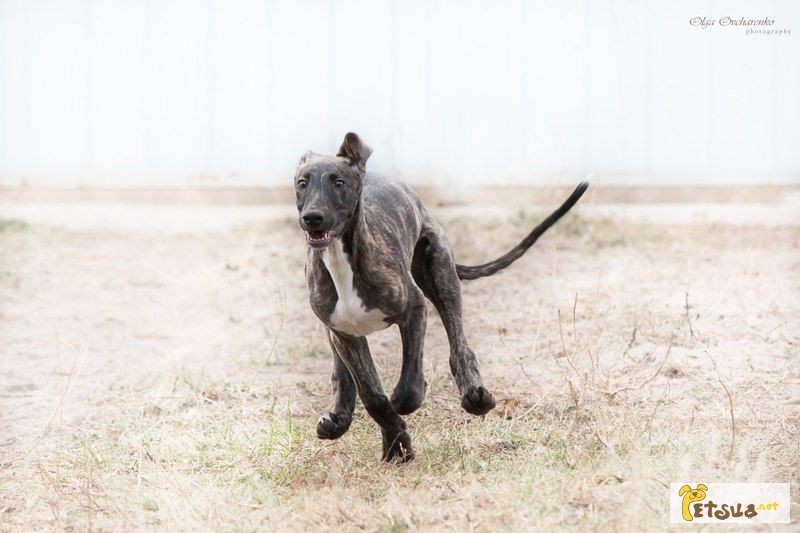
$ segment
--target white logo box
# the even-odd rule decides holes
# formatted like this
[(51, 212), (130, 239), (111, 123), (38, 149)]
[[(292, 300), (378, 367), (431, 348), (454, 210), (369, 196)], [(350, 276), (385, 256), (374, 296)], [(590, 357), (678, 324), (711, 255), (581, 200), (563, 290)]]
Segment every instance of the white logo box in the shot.
[[(670, 483), (670, 524), (743, 524), (790, 523), (790, 483), (718, 483), (695, 480), (683, 482)], [(685, 520), (683, 511), (687, 507), (692, 520)], [(691, 491), (682, 491), (683, 486), (689, 486)], [(746, 517), (754, 511), (756, 516)], [(741, 512), (743, 516), (733, 516)], [(699, 510), (695, 506), (701, 506)]]

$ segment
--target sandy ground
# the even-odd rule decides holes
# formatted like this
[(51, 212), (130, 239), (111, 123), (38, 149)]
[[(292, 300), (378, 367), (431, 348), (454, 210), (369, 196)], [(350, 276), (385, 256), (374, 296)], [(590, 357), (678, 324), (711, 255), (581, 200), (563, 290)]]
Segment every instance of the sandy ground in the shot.
[[(11, 528), (137, 529), (142, 527), (212, 529), (362, 527), (369, 529), (560, 527), (665, 527), (668, 482), (710, 476), (712, 481), (792, 481), (795, 522), (800, 484), (800, 210), (797, 204), (592, 204), (591, 197), (507, 272), (463, 286), (467, 332), (500, 407), (482, 420), (462, 413), (448, 369), (446, 338), (434, 311), (430, 308), (425, 364), (430, 386), (427, 404), (408, 418), (419, 458), (412, 465), (387, 468), (378, 463), (380, 438), (360, 406), (350, 434), (333, 443), (316, 441), (313, 428), (327, 401), (330, 358), (322, 327), (309, 310), (303, 275), (304, 245), (289, 206), (256, 207), (164, 206), (96, 204), (0, 205), (0, 526)], [(447, 226), (461, 262), (473, 263), (494, 257), (517, 241), (551, 206), (515, 208), (459, 206), (434, 211)], [(388, 390), (399, 372), (399, 340), (395, 327), (369, 338)], [(541, 492), (542, 483), (563, 500), (558, 506)]]

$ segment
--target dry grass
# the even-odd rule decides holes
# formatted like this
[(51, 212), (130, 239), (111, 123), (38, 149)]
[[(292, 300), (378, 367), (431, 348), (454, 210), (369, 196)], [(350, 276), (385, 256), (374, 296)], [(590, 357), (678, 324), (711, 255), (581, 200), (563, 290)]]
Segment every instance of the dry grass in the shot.
[(24, 231), (30, 227), (28, 223), (22, 220), (11, 218), (0, 218), (0, 233), (7, 232), (11, 232)]
[[(281, 220), (223, 232), (185, 236), (15, 227), (1, 231), (3, 313), (0, 393), (6, 410), (0, 435), (0, 523), (4, 529), (356, 529), (403, 531), (409, 529), (665, 529), (669, 482), (681, 479), (791, 481), (797, 510), (800, 407), (798, 314), (800, 307), (796, 227), (634, 225), (613, 219), (571, 216), (507, 273), (465, 285), (467, 330), (500, 405), (483, 419), (462, 412), (446, 363), (447, 345), (439, 320), (431, 310), (425, 356), (430, 391), (425, 406), (408, 418), (418, 458), (406, 466), (381, 464), (379, 432), (359, 405), (350, 433), (333, 443), (314, 437), (315, 420), (327, 405), (329, 357), (322, 332), (307, 307), (302, 277), (303, 246), (290, 221)], [(452, 216), (440, 213), (463, 260), (482, 260), (512, 244), (540, 215), (523, 211), (504, 218)], [(398, 334), (391, 329), (370, 339), (388, 389), (400, 371)]]

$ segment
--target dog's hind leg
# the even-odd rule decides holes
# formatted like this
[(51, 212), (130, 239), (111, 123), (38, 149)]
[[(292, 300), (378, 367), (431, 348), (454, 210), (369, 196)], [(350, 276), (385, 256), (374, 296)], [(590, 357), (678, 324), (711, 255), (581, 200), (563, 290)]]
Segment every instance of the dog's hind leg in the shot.
[(397, 412), (402, 415), (409, 414), (418, 409), (424, 401), (427, 385), (423, 373), (423, 345), (426, 328), (426, 310), (424, 298), (421, 292), (416, 289), (418, 303), (413, 304), (411, 309), (406, 315), (405, 319), (399, 326), (401, 334), (403, 354), (401, 374), (391, 398), (392, 404)]
[(386, 461), (398, 460), (403, 462), (413, 459), (414, 455), (411, 445), (411, 438), (407, 431), (405, 422), (397, 412), (384, 392), (376, 369), (370, 353), (366, 337), (351, 337), (331, 331), (330, 336), (332, 343), (349, 370), (363, 404), (368, 413), (381, 427), (383, 442), (383, 449), (382, 458)]
[(331, 338), (332, 332), (328, 331), (329, 342), (333, 353), (334, 365), (331, 377), (333, 389), (333, 394), (331, 410), (319, 418), (317, 426), (317, 436), (322, 439), (336, 439), (340, 437), (349, 429), (355, 404), (356, 394), (356, 388), (349, 370), (342, 360)]
[(417, 244), (412, 261), (412, 273), (417, 284), (434, 305), (441, 318), (447, 333), (450, 346), (450, 368), (461, 395), (461, 405), (468, 412), (475, 415), (483, 415), (495, 407), (496, 402), (483, 383), (475, 354), (468, 345), (463, 329), (461, 295), (461, 287), (452, 253), (443, 235), (435, 230), (422, 236)]

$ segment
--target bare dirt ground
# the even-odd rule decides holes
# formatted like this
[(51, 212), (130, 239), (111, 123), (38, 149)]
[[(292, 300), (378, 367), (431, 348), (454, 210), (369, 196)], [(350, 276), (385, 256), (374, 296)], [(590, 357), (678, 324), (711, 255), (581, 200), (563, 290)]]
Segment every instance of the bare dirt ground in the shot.
[[(350, 433), (334, 442), (316, 440), (314, 423), (328, 403), (330, 356), (322, 328), (308, 307), (303, 272), (305, 249), (290, 207), (195, 207), (53, 204), (0, 206), (0, 529), (357, 529), (401, 531), (408, 529), (608, 528), (653, 530), (666, 528), (669, 482), (685, 480), (792, 482), (793, 523), (800, 519), (800, 210), (799, 204), (593, 205), (591, 196), (503, 274), (463, 285), (467, 331), (499, 406), (482, 419), (462, 412), (448, 366), (446, 337), (434, 310), (430, 308), (425, 364), (430, 391), (425, 406), (408, 418), (418, 458), (406, 466), (381, 464), (379, 431), (359, 405)], [(434, 210), (449, 230), (460, 262), (474, 263), (497, 256), (518, 241), (552, 206), (522, 207), (447, 207)], [(399, 374), (399, 334), (394, 327), (369, 338), (388, 391)]]

